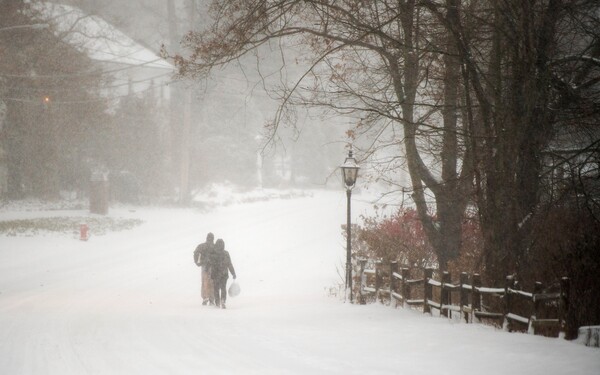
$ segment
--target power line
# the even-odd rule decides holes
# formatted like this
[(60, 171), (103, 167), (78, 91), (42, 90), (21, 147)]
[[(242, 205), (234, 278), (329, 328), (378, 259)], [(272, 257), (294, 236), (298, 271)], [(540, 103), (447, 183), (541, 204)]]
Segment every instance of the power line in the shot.
[[(55, 105), (68, 104), (79, 104), (101, 102), (114, 100), (142, 93), (157, 87), (162, 87), (177, 81), (172, 80), (156, 86), (151, 86), (143, 90), (137, 92), (129, 93), (123, 95), (119, 95), (94, 99), (79, 100), (69, 101), (51, 101), (51, 104)], [(19, 98), (3, 97), (5, 98), (0, 98), (0, 100), (4, 100), (8, 101), (28, 103), (39, 103), (41, 100), (27, 99)]]
[[(117, 79), (120, 81), (126, 81), (123, 83), (111, 85), (95, 85), (91, 84), (87, 85), (79, 85), (76, 87), (67, 88), (61, 87), (57, 87), (53, 88), (49, 87), (11, 87), (11, 89), (23, 90), (30, 91), (38, 91), (66, 92), (77, 91), (83, 88), (87, 87), (96, 89), (100, 90), (104, 89), (108, 89), (126, 86), (145, 82), (152, 81), (156, 79), (171, 75), (171, 73), (165, 73), (143, 79), (134, 81), (133, 80)], [(173, 80), (170, 80), (169, 83), (174, 82)]]
[[(27, 78), (31, 79), (42, 78), (60, 78), (83, 77), (100, 76), (106, 74), (137, 68), (145, 66), (164, 59), (158, 58), (150, 61), (136, 65), (129, 65), (125, 67), (109, 70), (105, 70), (93, 72), (70, 74), (37, 75), (28, 75), (8, 74), (4, 74), (0, 73), (0, 77), (15, 78)], [(162, 69), (161, 67), (156, 69)]]

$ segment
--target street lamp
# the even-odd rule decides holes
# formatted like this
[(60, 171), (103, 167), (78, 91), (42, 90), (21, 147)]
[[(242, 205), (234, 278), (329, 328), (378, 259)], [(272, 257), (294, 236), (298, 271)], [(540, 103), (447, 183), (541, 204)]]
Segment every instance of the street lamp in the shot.
[(347, 244), (346, 248), (347, 252), (346, 257), (346, 296), (349, 292), (350, 302), (353, 302), (352, 293), (352, 276), (351, 253), (351, 192), (356, 183), (359, 167), (353, 156), (352, 150), (349, 150), (348, 155), (343, 165), (339, 166), (342, 169), (343, 181), (346, 188), (347, 202)]

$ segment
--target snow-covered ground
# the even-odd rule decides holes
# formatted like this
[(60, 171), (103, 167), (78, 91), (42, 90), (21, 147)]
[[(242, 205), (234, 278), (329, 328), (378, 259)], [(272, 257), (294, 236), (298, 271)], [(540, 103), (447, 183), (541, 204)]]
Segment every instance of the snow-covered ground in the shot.
[[(340, 225), (345, 222), (345, 194), (341, 192), (319, 192), (303, 197), (231, 204), (207, 212), (196, 209), (155, 208), (111, 208), (109, 217), (142, 219), (145, 223), (133, 229), (92, 236), (88, 242), (79, 241), (76, 234), (42, 233), (31, 236), (0, 236), (0, 374), (372, 374), (561, 374), (600, 374), (600, 351), (566, 341), (500, 331), (488, 326), (462, 324), (412, 311), (377, 305), (351, 305), (328, 295), (327, 290), (340, 281), (336, 268), (343, 264), (344, 246)], [(202, 306), (199, 291), (200, 270), (192, 262), (192, 252), (209, 230), (224, 239), (237, 271), (242, 294), (228, 300), (228, 310)], [(53, 216), (89, 216), (86, 211), (9, 211), (0, 211), (0, 220)], [(370, 207), (357, 195), (353, 201), (354, 221)]]

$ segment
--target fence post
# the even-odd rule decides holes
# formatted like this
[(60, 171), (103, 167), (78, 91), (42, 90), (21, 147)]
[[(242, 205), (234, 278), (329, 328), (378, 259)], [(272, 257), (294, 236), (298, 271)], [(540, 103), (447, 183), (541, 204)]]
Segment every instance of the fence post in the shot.
[(567, 277), (562, 277), (560, 284), (561, 288), (560, 292), (559, 309), (559, 322), (560, 326), (559, 337), (566, 338), (567, 328), (567, 315), (569, 310), (570, 288), (570, 279)]
[(407, 282), (409, 277), (409, 269), (407, 268), (402, 268), (401, 272), (402, 278), (402, 289), (403, 303), (403, 307), (408, 307), (407, 300), (411, 299), (410, 298), (410, 286)]
[(444, 306), (449, 306), (451, 298), (450, 295), (450, 291), (446, 288), (446, 284), (451, 283), (451, 276), (448, 271), (444, 271), (442, 275), (441, 285), (440, 304), (440, 314), (446, 317), (451, 317), (451, 313), (448, 308), (444, 309)]
[(507, 275), (506, 278), (505, 283), (504, 306), (503, 329), (509, 332), (512, 330), (511, 322), (507, 317), (511, 311), (512, 305), (512, 297), (510, 289), (512, 289), (514, 285), (514, 275)]
[(533, 310), (534, 315), (532, 321), (532, 332), (535, 336), (536, 332), (536, 324), (535, 324), (540, 312), (540, 302), (537, 298), (537, 295), (542, 293), (543, 289), (543, 284), (540, 282), (535, 282), (534, 286), (533, 303)]
[(472, 321), (473, 323), (476, 316), (476, 312), (481, 310), (481, 295), (478, 288), (480, 288), (482, 284), (480, 275), (476, 273), (477, 274), (473, 274), (472, 281), (472, 299), (471, 297), (472, 303)]
[(431, 313), (431, 310), (428, 301), (433, 299), (432, 287), (433, 286), (429, 284), (429, 279), (431, 279), (433, 275), (433, 269), (431, 268), (425, 268), (424, 273), (424, 303), (423, 312), (426, 313)]
[(468, 323), (468, 313), (465, 312), (464, 309), (465, 306), (468, 306), (468, 295), (464, 287), (465, 284), (468, 284), (468, 276), (466, 272), (462, 272), (460, 275), (460, 282), (459, 280), (460, 286), (460, 309), (461, 313), (464, 317), (466, 323)]
[(361, 259), (359, 260), (360, 266), (360, 278), (359, 299), (359, 304), (364, 305), (366, 304), (366, 302), (363, 289), (365, 285), (365, 282), (366, 278), (364, 272), (366, 266), (367, 260), (368, 259)]
[(397, 287), (396, 289), (397, 282), (394, 273), (397, 273), (398, 269), (398, 262), (393, 260), (390, 264), (390, 295), (390, 306), (393, 306), (392, 302), (395, 301), (394, 307), (397, 307), (397, 302), (393, 294), (396, 291)]

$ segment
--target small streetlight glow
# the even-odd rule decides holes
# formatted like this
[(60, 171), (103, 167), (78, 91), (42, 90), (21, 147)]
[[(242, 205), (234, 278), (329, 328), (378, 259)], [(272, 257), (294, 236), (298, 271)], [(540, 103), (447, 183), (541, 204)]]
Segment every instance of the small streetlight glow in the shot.
[(347, 189), (352, 189), (356, 182), (358, 174), (359, 167), (353, 155), (352, 149), (350, 150), (344, 164), (339, 167), (342, 169), (343, 181)]

